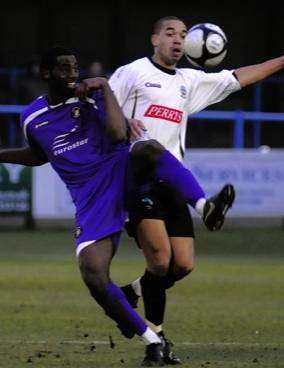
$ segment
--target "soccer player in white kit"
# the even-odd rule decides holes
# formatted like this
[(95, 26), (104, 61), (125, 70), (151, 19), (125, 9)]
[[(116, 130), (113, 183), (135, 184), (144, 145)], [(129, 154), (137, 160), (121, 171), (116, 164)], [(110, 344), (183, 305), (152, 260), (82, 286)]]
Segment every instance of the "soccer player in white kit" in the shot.
[[(117, 69), (109, 80), (111, 86), (126, 117), (141, 120), (146, 130), (148, 136), (160, 142), (178, 159), (182, 161), (185, 144), (185, 138), (188, 116), (224, 99), (229, 95), (245, 86), (261, 80), (283, 68), (284, 58), (280, 57), (264, 63), (232, 70), (224, 70), (218, 73), (208, 73), (188, 68), (177, 69), (176, 65), (183, 55), (183, 47), (187, 29), (183, 21), (176, 17), (170, 16), (160, 19), (155, 23), (151, 40), (154, 51), (152, 58), (144, 57)], [(129, 230), (143, 251), (147, 265), (144, 275), (130, 284), (122, 288), (130, 303), (135, 307), (139, 297), (143, 296), (146, 318), (150, 325), (164, 341), (164, 363), (174, 365), (182, 363), (171, 351), (171, 343), (165, 337), (162, 327), (166, 303), (166, 290), (190, 273), (194, 266), (194, 232), (189, 211), (185, 203), (163, 183), (154, 183), (144, 194), (137, 197), (130, 207), (129, 214), (130, 219)], [(196, 211), (203, 215), (205, 200), (199, 202)]]

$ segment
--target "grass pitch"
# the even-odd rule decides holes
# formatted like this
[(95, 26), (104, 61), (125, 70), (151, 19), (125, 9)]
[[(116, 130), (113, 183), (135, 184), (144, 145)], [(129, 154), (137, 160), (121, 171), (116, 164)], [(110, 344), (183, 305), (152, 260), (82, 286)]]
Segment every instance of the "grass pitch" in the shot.
[[(232, 229), (216, 233), (198, 232), (196, 241), (197, 265), (192, 275), (177, 284), (168, 294), (168, 306), (165, 330), (167, 334), (175, 343), (175, 352), (183, 359), (183, 367), (223, 368), (256, 367), (278, 368), (284, 366), (284, 231), (279, 229)], [(62, 367), (86, 368), (139, 367), (144, 351), (143, 344), (137, 339), (127, 340), (122, 337), (112, 321), (107, 318), (92, 300), (80, 279), (75, 256), (72, 236), (67, 232), (26, 232), (22, 231), (2, 232), (0, 236), (0, 368), (35, 367), (39, 368)], [(144, 270), (143, 256), (128, 238), (123, 238), (120, 250), (113, 264), (112, 277), (116, 282), (123, 283), (136, 277)]]

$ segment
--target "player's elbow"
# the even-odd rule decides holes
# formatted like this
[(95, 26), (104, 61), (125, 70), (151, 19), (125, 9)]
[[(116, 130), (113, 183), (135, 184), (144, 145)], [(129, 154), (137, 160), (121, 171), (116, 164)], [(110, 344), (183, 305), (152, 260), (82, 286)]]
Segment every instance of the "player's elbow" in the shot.
[(27, 162), (25, 165), (28, 166), (32, 167), (41, 166), (47, 163), (48, 162), (47, 160), (43, 160), (39, 159), (40, 160), (35, 159), (37, 160), (32, 160)]
[(127, 138), (126, 128), (124, 127), (120, 127), (122, 128), (109, 128), (107, 132), (107, 134), (111, 142), (114, 143), (120, 142), (126, 140)]

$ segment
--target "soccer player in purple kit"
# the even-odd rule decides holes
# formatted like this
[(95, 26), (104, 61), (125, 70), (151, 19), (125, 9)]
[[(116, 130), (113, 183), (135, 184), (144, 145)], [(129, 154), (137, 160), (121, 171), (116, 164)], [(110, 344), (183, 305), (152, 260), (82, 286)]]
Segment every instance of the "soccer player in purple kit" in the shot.
[[(49, 50), (41, 59), (41, 75), (48, 84), (48, 96), (41, 96), (29, 105), (21, 116), (21, 124), (29, 146), (21, 149), (6, 149), (0, 151), (0, 161), (31, 166), (36, 166), (49, 162), (67, 186), (76, 208), (76, 252), (82, 277), (92, 296), (110, 318), (114, 320), (125, 337), (131, 338), (136, 334), (146, 343), (146, 355), (141, 365), (146, 366), (159, 366), (164, 365), (162, 354), (162, 344), (159, 336), (148, 327), (144, 321), (132, 308), (120, 288), (112, 282), (109, 275), (110, 265), (117, 248), (121, 231), (124, 225), (126, 214), (125, 208), (126, 194), (139, 185), (143, 190), (149, 180), (161, 180), (171, 185), (181, 197), (193, 206), (200, 198), (204, 198), (204, 193), (191, 173), (186, 169), (160, 144), (154, 140), (140, 141), (131, 146), (126, 139), (126, 120), (106, 80), (102, 78), (87, 79), (77, 85), (79, 73), (76, 57), (72, 52), (63, 48), (57, 47)], [(231, 204), (227, 199), (221, 202), (218, 197), (213, 215), (207, 216), (213, 225), (224, 220), (224, 208)], [(131, 186), (125, 185), (130, 177)]]

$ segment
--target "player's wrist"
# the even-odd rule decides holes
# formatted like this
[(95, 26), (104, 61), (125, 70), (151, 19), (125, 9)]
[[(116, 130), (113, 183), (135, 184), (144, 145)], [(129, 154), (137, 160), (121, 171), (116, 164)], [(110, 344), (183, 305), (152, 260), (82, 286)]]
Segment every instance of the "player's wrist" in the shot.
[(81, 83), (85, 85), (88, 90), (94, 90), (102, 88), (103, 89), (108, 87), (108, 84), (107, 79), (106, 79), (102, 77), (97, 77), (95, 78), (89, 78), (82, 80), (82, 82)]
[(106, 78), (100, 78), (100, 84), (101, 88), (103, 91), (107, 90), (111, 90), (110, 86)]

